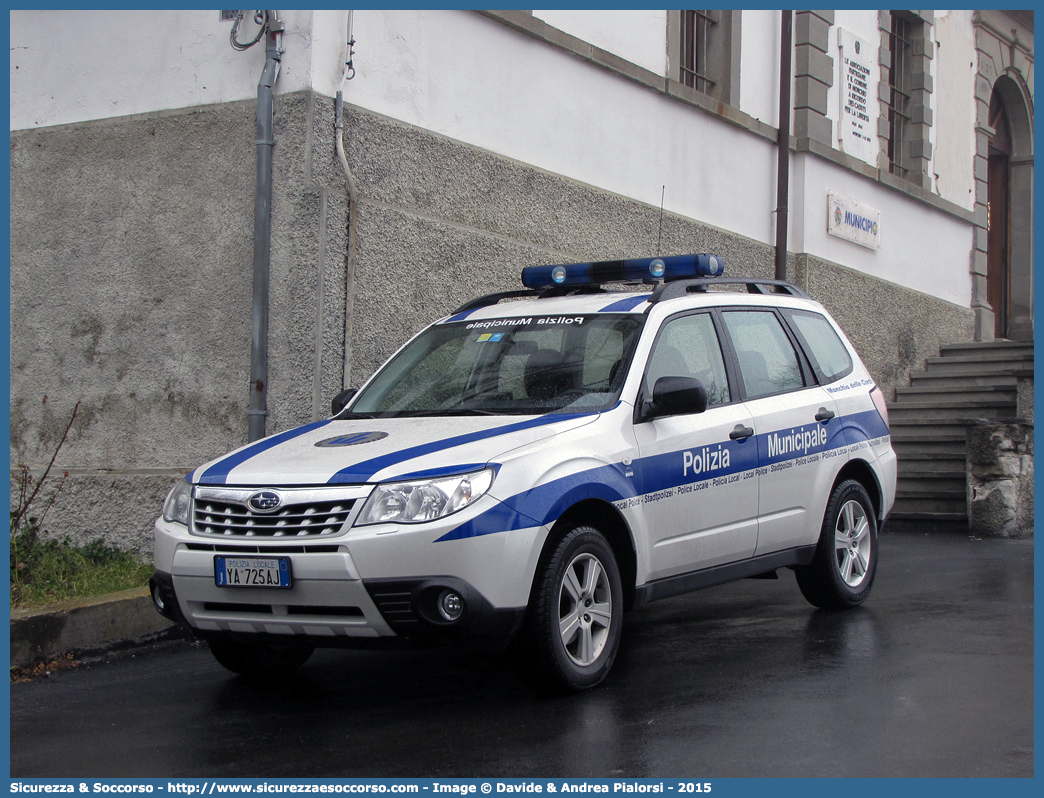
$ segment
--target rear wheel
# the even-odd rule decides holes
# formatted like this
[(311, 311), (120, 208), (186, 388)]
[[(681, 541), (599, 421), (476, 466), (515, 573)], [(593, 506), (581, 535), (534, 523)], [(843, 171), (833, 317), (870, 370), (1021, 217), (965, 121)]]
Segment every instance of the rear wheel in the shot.
[(601, 682), (609, 672), (619, 647), (622, 623), (622, 585), (613, 551), (603, 536), (594, 527), (582, 526), (570, 531), (543, 562), (538, 573), (524, 629), (517, 646), (519, 675), (526, 683), (543, 692), (563, 692), (584, 690)]
[(314, 647), (295, 640), (284, 643), (262, 642), (244, 642), (225, 635), (209, 637), (208, 642), (212, 654), (221, 665), (232, 672), (245, 676), (265, 678), (289, 676), (305, 663), (314, 651)]
[(807, 600), (815, 606), (826, 609), (840, 609), (858, 606), (868, 597), (875, 576), (878, 554), (877, 526), (871, 501), (864, 487), (854, 480), (847, 480), (836, 487), (827, 506), (820, 538), (812, 564), (795, 569), (799, 588)]

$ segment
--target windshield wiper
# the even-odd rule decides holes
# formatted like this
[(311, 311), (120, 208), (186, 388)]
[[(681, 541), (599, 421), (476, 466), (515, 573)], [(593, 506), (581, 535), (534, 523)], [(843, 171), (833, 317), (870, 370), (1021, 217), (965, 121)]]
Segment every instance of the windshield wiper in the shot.
[(458, 407), (453, 408), (407, 411), (400, 411), (389, 414), (393, 417), (403, 418), (426, 417), (449, 417), (475, 415), (492, 416), (526, 414), (526, 411), (512, 408), (503, 410), (474, 407)]

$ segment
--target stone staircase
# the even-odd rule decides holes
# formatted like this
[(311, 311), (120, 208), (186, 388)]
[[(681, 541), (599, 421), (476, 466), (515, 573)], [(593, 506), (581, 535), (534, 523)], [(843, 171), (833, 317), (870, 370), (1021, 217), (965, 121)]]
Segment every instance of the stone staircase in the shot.
[(943, 345), (940, 357), (927, 358), (926, 371), (911, 374), (911, 386), (897, 388), (895, 401), (889, 405), (892, 444), (898, 458), (898, 478), (896, 502), (890, 518), (903, 521), (967, 523), (966, 431), (969, 424), (978, 419), (1012, 419), (1018, 415), (1018, 380), (1033, 375), (1033, 344), (1003, 341)]

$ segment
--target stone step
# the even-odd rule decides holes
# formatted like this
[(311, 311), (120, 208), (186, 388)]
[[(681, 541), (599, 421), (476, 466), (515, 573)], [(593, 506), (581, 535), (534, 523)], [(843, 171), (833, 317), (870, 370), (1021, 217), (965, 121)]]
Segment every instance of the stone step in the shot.
[(992, 371), (999, 372), (1033, 369), (1033, 356), (1031, 352), (1026, 354), (970, 355), (957, 355), (941, 357), (929, 357), (926, 361), (926, 371), (931, 372), (945, 371), (949, 372), (960, 371)]
[(897, 472), (899, 480), (908, 479), (937, 479), (948, 480), (955, 479), (963, 481), (966, 477), (966, 462), (955, 457), (954, 459), (939, 459), (935, 461), (929, 458), (914, 460), (897, 459)]
[(904, 470), (912, 471), (937, 472), (942, 473), (957, 472), (964, 473), (966, 469), (966, 455), (964, 451), (948, 453), (906, 453), (897, 456), (897, 465), (900, 472)]
[(927, 440), (943, 441), (958, 440), (962, 442), (966, 440), (966, 428), (968, 424), (967, 420), (946, 418), (930, 418), (925, 416), (892, 418), (890, 413), (890, 433), (893, 444), (898, 441)]
[(953, 460), (941, 460), (938, 467), (932, 467), (927, 460), (905, 461), (901, 460), (897, 461), (897, 475), (899, 480), (915, 480), (919, 479), (936, 480), (955, 480), (962, 481), (966, 479), (967, 464), (955, 459)]
[(916, 522), (928, 524), (952, 524), (956, 523), (963, 524), (967, 524), (967, 512), (961, 512), (943, 513), (899, 511), (893, 509), (889, 517), (889, 521), (897, 521)]
[(982, 402), (949, 401), (944, 403), (916, 401), (898, 402), (889, 407), (889, 417), (891, 425), (909, 419), (957, 419), (1014, 417), (1016, 410), (1016, 402), (994, 399)]
[(946, 457), (964, 457), (966, 452), (966, 441), (964, 437), (949, 436), (943, 439), (939, 439), (931, 436), (911, 436), (907, 439), (901, 439), (892, 438), (892, 446), (899, 460), (915, 456), (933, 457), (937, 458)]
[(906, 480), (929, 479), (941, 482), (951, 482), (956, 479), (960, 484), (965, 482), (968, 466), (956, 460), (942, 462), (945, 467), (933, 468), (929, 467), (926, 461), (907, 461), (898, 461), (898, 474), (900, 482), (906, 482)]
[(911, 499), (922, 498), (939, 501), (944, 501), (953, 500), (964, 501), (966, 497), (964, 489), (937, 489), (920, 492), (914, 492), (907, 489), (897, 489), (896, 496), (897, 499)]
[(941, 356), (961, 356), (973, 354), (1033, 354), (1034, 342), (1021, 342), (1001, 340), (987, 342), (968, 342), (952, 344), (945, 344), (941, 346)]
[(1017, 379), (1012, 375), (1001, 372), (982, 370), (970, 371), (951, 372), (945, 371), (915, 372), (910, 375), (911, 387), (951, 388), (1000, 386), (1013, 390), (1017, 390)]
[(960, 479), (948, 480), (908, 480), (900, 479), (897, 484), (897, 492), (908, 498), (912, 496), (927, 496), (937, 492), (952, 492), (966, 497), (967, 486), (966, 482)]
[(946, 513), (967, 514), (966, 495), (963, 491), (913, 491), (906, 495), (901, 495), (898, 490), (893, 512), (906, 513)]
[(1012, 385), (968, 386), (925, 386), (897, 387), (896, 392), (896, 401), (889, 403), (889, 408), (896, 406), (902, 407), (911, 402), (930, 402), (942, 404), (952, 401), (977, 403), (998, 400), (1006, 401), (1014, 406), (1017, 401), (1017, 387)]

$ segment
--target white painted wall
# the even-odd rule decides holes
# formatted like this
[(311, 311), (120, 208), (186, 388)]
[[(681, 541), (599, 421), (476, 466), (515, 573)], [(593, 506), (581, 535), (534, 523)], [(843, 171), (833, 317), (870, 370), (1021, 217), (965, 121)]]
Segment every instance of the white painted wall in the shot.
[[(774, 240), (775, 145), (474, 13), (462, 11), (375, 11), (355, 12), (356, 78), (344, 86), (346, 102), (651, 205), (658, 205), (663, 184), (665, 209), (768, 244)], [(237, 53), (227, 44), (231, 24), (219, 22), (217, 11), (16, 11), (11, 13), (11, 129), (19, 129), (253, 98), (265, 57), (262, 45)], [(804, 251), (968, 307), (970, 227), (813, 156), (794, 157), (791, 205), (791, 251)], [(308, 87), (331, 97), (338, 89), (343, 68), (346, 11), (286, 11), (283, 65), (276, 91), (291, 93)], [(754, 117), (776, 124), (779, 12), (744, 12), (742, 25), (741, 108)], [(969, 184), (972, 146), (970, 87), (962, 78), (946, 86), (936, 128), (962, 132), (937, 150), (940, 167), (954, 170), (939, 184), (953, 201)], [(882, 210), (883, 246), (877, 253), (826, 235), (826, 190), (835, 189)], [(943, 17), (938, 29), (947, 71), (968, 47), (969, 16)], [(542, 12), (566, 28), (615, 47), (599, 15)], [(666, 22), (654, 14), (626, 18), (645, 25), (631, 56), (664, 37)], [(838, 12), (839, 21), (869, 39), (876, 12)], [(957, 44), (950, 48), (950, 31), (958, 31)]]
[(780, 11), (766, 10), (745, 10), (741, 12), (740, 75), (740, 109), (750, 116), (774, 127), (778, 126), (781, 17)]
[[(255, 98), (256, 87), (265, 59), (264, 43), (239, 53), (228, 44), (231, 22), (220, 22), (218, 11), (61, 11), (11, 11), (11, 48), (10, 123), (13, 130)], [(313, 23), (313, 12), (287, 11), (280, 13), (287, 22), (286, 48), (278, 81), (279, 91), (296, 91), (309, 86), (313, 53), (308, 49)]]
[[(664, 208), (766, 242), (770, 241), (775, 167), (773, 145), (651, 91), (480, 16), (465, 12), (410, 12), (378, 11), (356, 13), (355, 31), (360, 43), (357, 78), (345, 89), (346, 101), (634, 199), (658, 206), (662, 185), (666, 185)], [(364, 41), (368, 57), (360, 58)]]
[(533, 10), (533, 16), (562, 31), (614, 54), (657, 74), (666, 76), (667, 60), (667, 15), (665, 10)]
[[(800, 155), (792, 159), (790, 250), (809, 253), (900, 285), (967, 307), (972, 299), (969, 266), (973, 230), (970, 225), (921, 203), (912, 202), (902, 194), (814, 156)], [(881, 250), (872, 250), (827, 234), (827, 191), (833, 189), (881, 211)]]
[(972, 10), (936, 12), (935, 36), (937, 69), (936, 84), (937, 101), (935, 126), (946, 134), (937, 136), (935, 152), (935, 170), (938, 175), (936, 187), (943, 198), (969, 210), (974, 210), (975, 202), (974, 166), (976, 109), (974, 91), (977, 62)]

